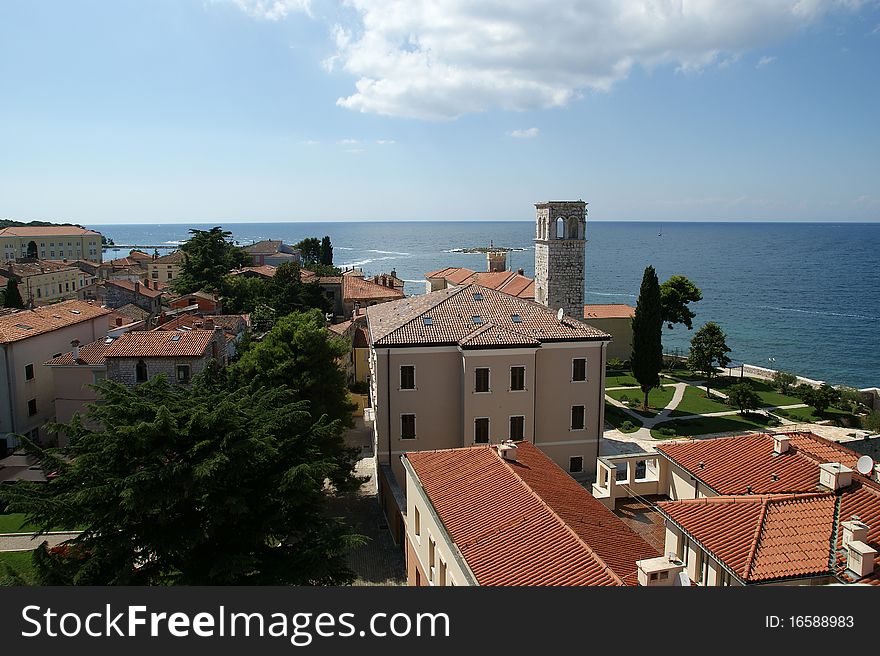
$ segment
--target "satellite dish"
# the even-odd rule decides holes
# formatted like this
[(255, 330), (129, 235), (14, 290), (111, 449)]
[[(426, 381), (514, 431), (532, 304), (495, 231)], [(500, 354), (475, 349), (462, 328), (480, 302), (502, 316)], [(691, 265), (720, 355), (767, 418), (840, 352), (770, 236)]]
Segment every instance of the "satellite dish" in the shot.
[(873, 471), (874, 463), (871, 457), (867, 455), (863, 455), (858, 459), (857, 463), (856, 468), (859, 473), (863, 475), (869, 475)]
[(563, 308), (559, 308), (557, 312), (557, 320), (561, 322), (562, 322), (565, 313)]

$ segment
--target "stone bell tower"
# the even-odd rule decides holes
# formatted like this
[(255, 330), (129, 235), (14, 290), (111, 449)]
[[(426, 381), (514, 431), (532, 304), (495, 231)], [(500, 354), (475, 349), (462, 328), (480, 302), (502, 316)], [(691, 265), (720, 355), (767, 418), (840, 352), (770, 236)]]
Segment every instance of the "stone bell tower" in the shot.
[(585, 257), (586, 202), (580, 201), (552, 201), (536, 204), (535, 273), (535, 301), (555, 310), (562, 307), (568, 317), (583, 319), (584, 297), (584, 265)]

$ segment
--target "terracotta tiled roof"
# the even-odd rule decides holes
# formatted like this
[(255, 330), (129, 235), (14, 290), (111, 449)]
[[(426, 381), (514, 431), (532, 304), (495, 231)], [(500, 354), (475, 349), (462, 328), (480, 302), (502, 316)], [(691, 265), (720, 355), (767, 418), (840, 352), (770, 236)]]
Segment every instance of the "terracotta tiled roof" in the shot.
[(788, 433), (790, 440), (789, 452), (775, 456), (773, 436), (767, 434), (749, 435), (658, 445), (657, 451), (682, 467), (718, 494), (746, 494), (749, 485), (753, 494), (810, 492), (815, 491), (819, 481), (819, 464), (826, 462), (839, 462), (853, 469), (859, 455), (811, 433)]
[(130, 303), (113, 310), (114, 313), (123, 315), (135, 321), (143, 320), (150, 316), (150, 312), (134, 304)]
[(318, 283), (323, 284), (342, 284), (343, 276), (322, 276), (317, 278)]
[(273, 255), (281, 253), (282, 254), (289, 255), (289, 253), (283, 253), (281, 249), (283, 245), (283, 241), (279, 240), (263, 240), (247, 246), (243, 249), (248, 253), (254, 255)]
[(485, 323), (491, 323), (501, 329), (520, 335), (514, 341), (520, 343), (527, 339), (540, 342), (563, 341), (595, 341), (611, 339), (609, 335), (578, 320), (567, 316), (561, 324), (556, 318), (556, 313), (545, 306), (498, 291), (471, 284), (442, 290), (423, 295), (380, 304), (367, 309), (368, 324), (372, 343), (377, 346), (436, 345), (459, 345), (479, 331), (482, 335)]
[(143, 284), (134, 282), (127, 280), (108, 280), (104, 284), (115, 286), (134, 292), (136, 283), (138, 286), (138, 294), (150, 298), (155, 298), (162, 295), (161, 291), (148, 287)]
[(96, 366), (104, 364), (106, 351), (108, 350), (114, 339), (109, 337), (79, 347), (79, 359), (74, 363), (72, 350), (45, 363), (48, 366), (71, 366), (75, 364), (88, 365)]
[(363, 301), (393, 299), (405, 297), (403, 291), (395, 288), (381, 285), (376, 283), (371, 280), (367, 280), (356, 276), (342, 276), (343, 300), (358, 300)]
[(158, 331), (144, 332), (138, 331), (125, 333), (116, 339), (105, 353), (105, 357), (200, 357), (204, 355), (214, 337), (215, 331), (209, 330), (193, 330), (188, 332), (172, 331)]
[(55, 225), (51, 226), (12, 226), (0, 229), (0, 237), (40, 237), (44, 236), (48, 237), (53, 236), (100, 236), (100, 233), (76, 226), (70, 226)]
[(24, 339), (110, 314), (110, 310), (84, 301), (69, 300), (47, 306), (35, 308), (31, 310), (24, 310), (0, 316), (0, 343), (8, 343)]
[(197, 291), (192, 293), (183, 295), (172, 300), (172, 302), (177, 302), (181, 300), (190, 299), (199, 299), (211, 301), (217, 301), (212, 294), (202, 291)]
[(135, 249), (130, 251), (129, 256), (130, 258), (141, 261), (148, 261), (152, 260), (152, 256), (146, 252)]
[[(850, 520), (857, 515), (860, 521), (868, 525), (868, 533), (865, 542), (880, 552), (880, 485), (867, 481), (857, 474), (854, 474), (854, 483), (848, 490), (846, 494), (841, 495), (838, 517), (838, 523)], [(835, 566), (839, 571), (845, 570), (846, 558), (842, 550), (842, 530), (838, 529), (835, 544), (838, 551)], [(875, 558), (875, 564), (874, 573), (859, 582), (880, 585), (880, 553)]]
[(328, 329), (332, 332), (338, 335), (344, 335), (352, 325), (352, 320), (348, 320), (346, 321), (328, 326)]
[(274, 277), (277, 271), (277, 267), (270, 265), (263, 265), (259, 266), (250, 266), (230, 271), (230, 275), (239, 275), (247, 273), (253, 273), (266, 278), (270, 278)]
[(618, 585), (635, 584), (636, 560), (658, 556), (657, 552), (532, 444), (518, 442), (517, 462), (507, 462), (500, 457), (494, 447), (486, 446), (405, 454), (450, 538), (454, 541), (480, 585)]
[(237, 332), (246, 326), (246, 322), (243, 316), (239, 315), (212, 315), (209, 317), (203, 317), (192, 314), (182, 314), (166, 322), (159, 325), (155, 330), (166, 330), (164, 331), (203, 329), (206, 321), (211, 321), (214, 325), (222, 328), (227, 332)]
[(634, 307), (624, 304), (591, 304), (584, 306), (584, 319), (588, 320), (596, 318), (602, 319), (607, 318), (630, 318), (634, 317), (635, 311)]
[(166, 255), (151, 260), (151, 264), (169, 264), (182, 263), (185, 258), (184, 252), (180, 250), (176, 250)]
[(441, 278), (456, 286), (473, 283), (489, 288), (498, 290), (521, 298), (534, 299), (534, 283), (532, 279), (518, 273), (509, 271), (489, 272), (475, 272), (467, 268), (455, 267), (449, 267), (425, 274), (427, 279)]
[(27, 277), (49, 273), (57, 273), (74, 271), (78, 271), (79, 269), (71, 265), (44, 260), (29, 262), (7, 262), (0, 265), (5, 270), (10, 272), (16, 276), (23, 277)]
[(834, 528), (835, 496), (830, 493), (756, 496), (724, 496), (673, 502), (660, 502), (660, 511), (746, 582), (755, 582), (805, 576), (817, 576), (829, 573), (830, 542)]

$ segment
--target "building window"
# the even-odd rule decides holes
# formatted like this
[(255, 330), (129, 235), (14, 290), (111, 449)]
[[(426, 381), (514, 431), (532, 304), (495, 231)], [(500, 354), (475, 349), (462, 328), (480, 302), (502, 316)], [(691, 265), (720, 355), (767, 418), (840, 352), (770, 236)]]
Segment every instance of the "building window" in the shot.
[(510, 372), (511, 372), (510, 387), (511, 391), (521, 391), (525, 389), (525, 366), (512, 366)]
[(36, 292), (37, 298), (41, 298), (42, 294), (41, 293), (41, 288), (37, 287), (36, 290)]
[(489, 418), (476, 418), (474, 425), (474, 442), (480, 444), (489, 442)]
[(585, 426), (585, 406), (581, 405), (571, 407), (571, 430), (583, 430)]
[(490, 368), (475, 368), (475, 384), (474, 391), (478, 393), (490, 391)]
[(37, 414), (37, 403), (36, 399), (32, 399), (28, 401), (28, 416), (32, 416)]
[(421, 526), (419, 509), (416, 507), (414, 510), (414, 534), (416, 537), (420, 537)]
[(436, 543), (434, 539), (429, 536), (429, 549), (428, 547), (429, 555), (429, 578), (432, 582), (436, 581), (435, 577), (436, 555)]
[(441, 557), (439, 560), (439, 575), (437, 584), (440, 586), (446, 586), (446, 580), (447, 566), (445, 561)]
[(401, 440), (412, 440), (416, 438), (416, 418), (415, 414), (401, 414)]
[(151, 278), (155, 280), (157, 280), (159, 276), (158, 274), (158, 270), (155, 270), (155, 269), (151, 271)]
[(572, 360), (572, 381), (577, 382), (586, 381), (586, 358), (576, 358)]
[(65, 291), (70, 291), (69, 285), (69, 281), (68, 283), (65, 283)]
[(510, 416), (510, 426), (509, 439), (518, 441), (524, 439), (524, 416)]
[(25, 380), (29, 381), (34, 379), (35, 375), (34, 364), (27, 364), (25, 367)]
[(136, 378), (136, 382), (139, 383), (146, 382), (148, 378), (147, 369), (147, 365), (143, 360), (139, 360), (135, 368)]
[(415, 390), (415, 367), (412, 365), (404, 365), (400, 367), (400, 390)]
[(579, 473), (583, 472), (583, 456), (575, 456), (569, 458), (569, 473)]
[(183, 383), (188, 383), (190, 379), (190, 365), (177, 365), (176, 369), (177, 377), (178, 382)]

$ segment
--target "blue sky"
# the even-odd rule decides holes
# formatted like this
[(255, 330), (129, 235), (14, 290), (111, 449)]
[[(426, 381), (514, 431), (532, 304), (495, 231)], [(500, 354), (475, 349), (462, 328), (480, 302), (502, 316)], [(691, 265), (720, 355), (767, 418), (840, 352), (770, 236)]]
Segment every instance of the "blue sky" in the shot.
[(537, 200), (582, 198), (590, 203), (591, 220), (877, 221), (880, 216), (880, 3), (854, 0), (624, 1), (531, 0), (524, 2), (441, 0), (133, 0), (58, 2), (4, 0), (0, 5), (0, 217), (106, 223), (356, 220), (531, 220)]

